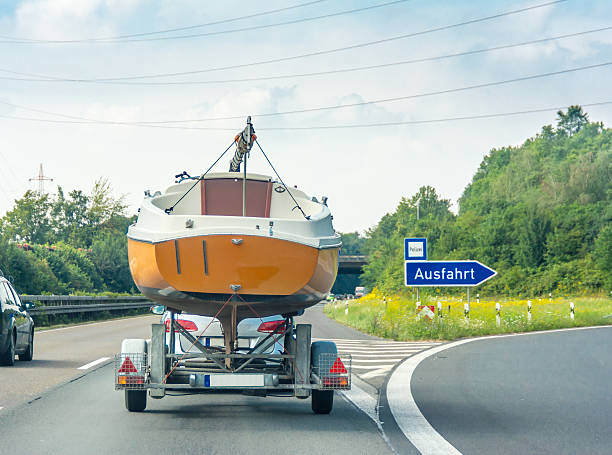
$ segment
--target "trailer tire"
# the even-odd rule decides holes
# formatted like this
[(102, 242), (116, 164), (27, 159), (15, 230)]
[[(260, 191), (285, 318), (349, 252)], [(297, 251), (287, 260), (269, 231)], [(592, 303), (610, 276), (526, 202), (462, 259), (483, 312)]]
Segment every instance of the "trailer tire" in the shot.
[(312, 409), (315, 414), (329, 414), (333, 408), (334, 390), (312, 390)]
[(146, 390), (125, 390), (125, 405), (127, 410), (131, 412), (141, 412), (145, 410), (146, 406), (147, 399)]
[[(328, 414), (333, 410), (334, 390), (320, 390), (312, 389), (312, 409), (315, 414)], [(331, 354), (336, 357), (337, 353), (337, 348), (334, 342), (326, 341), (317, 341), (312, 343), (311, 348), (312, 369), (315, 374), (320, 377), (321, 376), (320, 367), (320, 354)]]

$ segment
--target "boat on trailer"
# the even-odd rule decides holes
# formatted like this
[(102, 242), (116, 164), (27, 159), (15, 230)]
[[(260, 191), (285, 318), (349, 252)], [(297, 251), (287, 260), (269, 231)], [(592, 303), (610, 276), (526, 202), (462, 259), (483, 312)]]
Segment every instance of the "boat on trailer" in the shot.
[[(163, 324), (151, 324), (151, 339), (124, 339), (115, 361), (115, 389), (125, 391), (125, 406), (131, 413), (146, 410), (147, 396), (161, 400), (169, 391), (173, 394), (238, 393), (260, 396), (294, 396), (301, 399), (312, 397), (312, 412), (325, 415), (332, 411), (334, 390), (348, 390), (351, 386), (351, 356), (337, 353), (335, 342), (319, 340), (311, 342), (311, 325), (294, 323), (294, 316), (326, 297), (336, 277), (340, 237), (333, 229), (331, 213), (324, 198), (320, 201), (295, 188), (287, 187), (273, 167), (276, 178), (247, 172), (246, 165), (251, 147), (256, 143), (262, 155), (270, 162), (257, 141), (249, 117), (246, 127), (210, 168), (200, 176), (193, 178), (183, 173), (178, 176), (181, 180), (164, 192), (146, 193), (137, 222), (128, 229), (128, 250), (131, 273), (139, 289), (151, 299), (167, 307), (169, 313)], [(238, 343), (238, 324), (242, 319), (259, 317), (263, 334), (247, 347)], [(207, 326), (195, 334), (175, 313), (182, 312), (211, 317)], [(228, 173), (208, 173), (235, 143), (236, 150)], [(210, 343), (215, 334), (206, 331), (216, 319), (220, 321), (224, 347)], [(187, 344), (177, 350), (176, 335)], [(262, 318), (280, 314), (271, 322)]]
[(250, 117), (245, 128), (235, 139), (236, 150), (230, 165), (230, 172), (207, 173), (195, 178), (188, 177), (162, 192), (145, 193), (137, 221), (127, 232), (130, 270), (137, 286), (145, 296), (172, 309), (219, 319), (223, 327), (227, 352), (231, 351), (238, 321), (251, 317), (263, 317), (276, 314), (294, 315), (324, 299), (329, 292), (336, 278), (341, 239), (332, 226), (332, 216), (324, 198), (320, 201), (295, 187), (288, 187), (281, 178), (246, 172), (247, 158), (256, 140)]

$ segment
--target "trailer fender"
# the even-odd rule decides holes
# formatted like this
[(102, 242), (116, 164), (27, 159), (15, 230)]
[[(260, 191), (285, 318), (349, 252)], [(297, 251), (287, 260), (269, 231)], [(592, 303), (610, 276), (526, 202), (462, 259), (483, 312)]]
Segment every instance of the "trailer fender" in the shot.
[(312, 361), (313, 373), (320, 377), (329, 371), (321, 371), (321, 354), (337, 355), (337, 347), (335, 343), (330, 341), (314, 341), (311, 346), (311, 357)]

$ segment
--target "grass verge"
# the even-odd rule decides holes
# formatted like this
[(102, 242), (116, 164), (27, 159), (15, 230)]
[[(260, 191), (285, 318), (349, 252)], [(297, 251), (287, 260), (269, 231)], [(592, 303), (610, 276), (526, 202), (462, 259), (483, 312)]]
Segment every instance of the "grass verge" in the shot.
[[(435, 305), (436, 315), (433, 319), (417, 317), (415, 302), (401, 296), (392, 296), (390, 302), (383, 302), (383, 296), (375, 290), (361, 299), (348, 301), (348, 314), (345, 314), (345, 302), (328, 303), (323, 310), (327, 316), (341, 323), (366, 333), (386, 338), (403, 341), (414, 340), (452, 340), (462, 338), (497, 334), (526, 332), (585, 326), (612, 325), (612, 299), (603, 297), (554, 298), (532, 299), (531, 321), (528, 317), (528, 300), (510, 299), (480, 299), (480, 302), (471, 301), (469, 318), (464, 317), (464, 300), (449, 298), (437, 300), (431, 299), (421, 302), (425, 305)], [(499, 326), (496, 320), (496, 303), (500, 303), (501, 307)], [(570, 319), (570, 302), (574, 303), (574, 319)], [(438, 313), (438, 300), (442, 305), (441, 318)]]

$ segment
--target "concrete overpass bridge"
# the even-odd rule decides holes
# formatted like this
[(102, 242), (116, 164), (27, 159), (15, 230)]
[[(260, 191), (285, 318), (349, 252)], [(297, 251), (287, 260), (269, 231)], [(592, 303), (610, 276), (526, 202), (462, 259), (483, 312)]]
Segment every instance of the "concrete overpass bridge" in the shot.
[(363, 266), (367, 264), (367, 256), (363, 255), (340, 255), (339, 257), (338, 274), (361, 274)]

